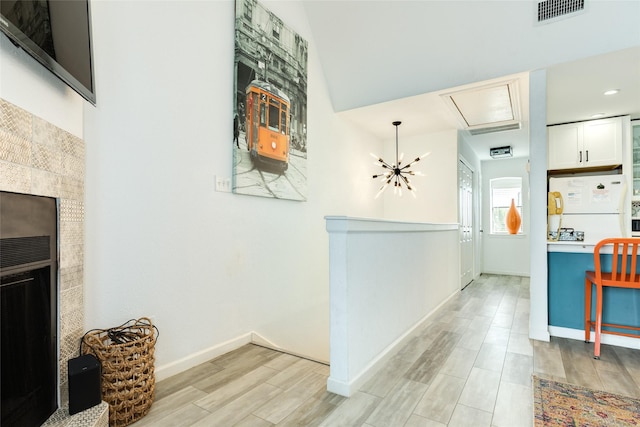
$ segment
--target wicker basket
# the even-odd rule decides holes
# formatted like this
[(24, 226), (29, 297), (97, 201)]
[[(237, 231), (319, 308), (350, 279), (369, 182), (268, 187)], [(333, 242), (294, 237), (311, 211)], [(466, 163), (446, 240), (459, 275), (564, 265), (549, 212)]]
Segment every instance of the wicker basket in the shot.
[(93, 330), (86, 333), (83, 338), (81, 346), (83, 355), (89, 353), (95, 355), (102, 365), (102, 397), (109, 405), (109, 425), (118, 427), (130, 425), (143, 417), (148, 413), (153, 402), (155, 393), (154, 356), (157, 328), (153, 326), (150, 319), (144, 317), (137, 320), (133, 319), (120, 326), (105, 330)]

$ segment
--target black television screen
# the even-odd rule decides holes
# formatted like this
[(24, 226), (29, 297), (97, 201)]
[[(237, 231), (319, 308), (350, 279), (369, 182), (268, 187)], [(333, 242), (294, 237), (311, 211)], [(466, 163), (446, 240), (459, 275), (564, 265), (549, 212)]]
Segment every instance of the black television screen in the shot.
[(13, 43), (21, 47), (78, 93), (93, 104), (96, 103), (93, 76), (89, 0), (0, 0), (0, 28)]

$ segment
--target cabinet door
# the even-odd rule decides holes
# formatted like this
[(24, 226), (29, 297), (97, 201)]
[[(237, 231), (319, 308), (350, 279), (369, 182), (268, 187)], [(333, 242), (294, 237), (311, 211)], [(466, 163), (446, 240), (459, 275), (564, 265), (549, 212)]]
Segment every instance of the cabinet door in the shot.
[(597, 120), (584, 123), (584, 144), (583, 144), (585, 160), (584, 166), (601, 166), (618, 165), (622, 163), (622, 121), (620, 117), (616, 118)]
[(548, 168), (549, 170), (581, 167), (584, 153), (581, 153), (583, 136), (583, 127), (581, 123), (553, 126), (548, 128)]

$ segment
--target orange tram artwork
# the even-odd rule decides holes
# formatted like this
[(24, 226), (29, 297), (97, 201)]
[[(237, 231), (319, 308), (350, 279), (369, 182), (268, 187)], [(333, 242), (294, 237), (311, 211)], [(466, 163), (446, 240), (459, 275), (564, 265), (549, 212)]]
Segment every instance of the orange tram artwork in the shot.
[(246, 137), (247, 147), (250, 152), (250, 156), (254, 164), (267, 164), (275, 166), (284, 171), (288, 170), (290, 141), (289, 131), (290, 109), (290, 101), (287, 95), (271, 83), (258, 80), (254, 80), (246, 87)]

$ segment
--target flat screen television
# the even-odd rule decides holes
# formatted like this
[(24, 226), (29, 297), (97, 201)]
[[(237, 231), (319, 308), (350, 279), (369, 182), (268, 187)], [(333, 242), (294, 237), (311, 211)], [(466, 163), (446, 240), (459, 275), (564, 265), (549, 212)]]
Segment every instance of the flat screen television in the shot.
[(0, 0), (0, 29), (15, 44), (23, 49), (74, 90), (94, 105), (96, 101), (93, 72), (89, 0)]

